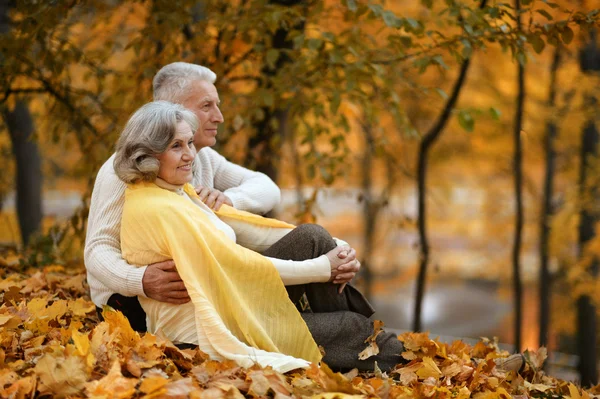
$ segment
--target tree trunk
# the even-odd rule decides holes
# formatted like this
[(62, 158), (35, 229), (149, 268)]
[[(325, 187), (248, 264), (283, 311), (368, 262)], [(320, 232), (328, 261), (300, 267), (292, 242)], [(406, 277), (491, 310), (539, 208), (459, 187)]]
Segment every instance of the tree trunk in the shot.
[[(513, 138), (514, 144), (513, 167), (515, 198), (515, 230), (512, 254), (513, 276), (514, 306), (514, 343), (516, 352), (520, 351), (521, 345), (522, 305), (522, 285), (520, 273), (520, 256), (522, 241), (523, 219), (522, 178), (522, 151), (521, 134), (525, 94), (524, 73), (524, 66), (519, 61), (518, 66), (518, 84), (517, 103), (514, 124)], [(521, 17), (520, 13), (521, 7), (520, 0), (516, 0), (517, 24), (517, 29), (521, 30)]]
[[(41, 161), (37, 145), (32, 139), (34, 132), (33, 121), (26, 102), (17, 99), (15, 108), (11, 111), (3, 109), (2, 114), (11, 139), (12, 151), (15, 158), (16, 168), (16, 205), (23, 246), (27, 245), (32, 234), (40, 229), (42, 218), (42, 184)], [(10, 28), (9, 8), (13, 2), (7, 1), (0, 1), (0, 34), (5, 34), (9, 32)]]
[(36, 144), (32, 139), (34, 131), (33, 122), (26, 103), (18, 100), (13, 111), (4, 111), (3, 115), (11, 139), (12, 149), (16, 164), (16, 201), (18, 217), (23, 245), (27, 245), (32, 234), (40, 229), (42, 218), (42, 195), (41, 190), (42, 184), (41, 161), (39, 152)]
[[(582, 138), (580, 160), (580, 178), (579, 182), (581, 194), (581, 198), (590, 197), (593, 201), (583, 203), (580, 215), (579, 234), (579, 245), (580, 255), (582, 254), (585, 244), (595, 236), (594, 228), (600, 219), (600, 214), (597, 210), (597, 204), (600, 197), (600, 187), (589, 187), (588, 176), (588, 159), (598, 157), (599, 132), (592, 118), (584, 127)], [(577, 341), (580, 360), (578, 367), (582, 386), (592, 386), (597, 384), (598, 378), (596, 340), (596, 325), (597, 321), (596, 314), (596, 309), (591, 298), (583, 295), (578, 301), (577, 306), (578, 310)], [(597, 45), (596, 38), (596, 31), (591, 31), (590, 40), (580, 53), (580, 67), (583, 73), (597, 73), (600, 69), (600, 50)], [(585, 104), (588, 109), (596, 109), (598, 105), (596, 98), (587, 94)], [(594, 259), (589, 271), (592, 276), (598, 276), (598, 260)]]
[[(540, 242), (539, 246), (540, 260), (539, 293), (540, 306), (539, 311), (539, 346), (548, 346), (548, 340), (550, 319), (551, 287), (552, 282), (549, 270), (549, 255), (548, 250), (550, 230), (550, 222), (553, 211), (552, 207), (553, 185), (555, 170), (555, 154), (554, 143), (557, 133), (557, 126), (553, 119), (546, 123), (546, 134), (544, 140), (544, 150), (546, 158), (545, 167), (545, 173), (540, 222)], [(560, 61), (560, 47), (556, 47), (551, 68), (550, 86), (548, 104), (549, 109), (552, 111), (555, 105), (556, 89), (556, 77), (558, 68)]]
[[(582, 296), (578, 301), (577, 306), (578, 310), (577, 339), (580, 362), (578, 366), (583, 386), (592, 386), (597, 384), (598, 377), (596, 349), (596, 309), (590, 296)], [(587, 160), (598, 155), (599, 132), (592, 120), (586, 126), (583, 133), (581, 153), (580, 186), (582, 198), (587, 194), (587, 183), (588, 169)], [(579, 247), (581, 256), (585, 244), (595, 236), (595, 226), (600, 219), (598, 212), (594, 210), (595, 206), (585, 202), (582, 207), (579, 228)], [(589, 270), (593, 276), (598, 276), (598, 262), (595, 258)], [(592, 197), (596, 202), (599, 198), (598, 187), (592, 187)]]
[(365, 142), (365, 146), (362, 164), (362, 182), (363, 212), (364, 228), (363, 232), (364, 246), (362, 257), (362, 274), (365, 280), (364, 293), (367, 299), (371, 300), (372, 276), (371, 262), (373, 251), (374, 241), (374, 237), (379, 206), (372, 191), (372, 180), (371, 173), (373, 168), (372, 163), (375, 150), (375, 146), (372, 128), (370, 122), (366, 122), (361, 124)]
[[(442, 132), (458, 99), (458, 97), (466, 79), (467, 72), (470, 66), (471, 58), (466, 58), (461, 65), (459, 75), (450, 95), (441, 113), (436, 122), (428, 132), (424, 135), (419, 147), (417, 168), (418, 200), (418, 229), (420, 246), (419, 263), (419, 270), (417, 279), (413, 325), (412, 327), (413, 331), (421, 331), (422, 327), (421, 319), (422, 307), (424, 296), (430, 249), (427, 236), (426, 215), (426, 180), (428, 157), (429, 151), (433, 145), (438, 139)], [(485, 7), (487, 2), (486, 0), (481, 0), (479, 7), (481, 9)]]

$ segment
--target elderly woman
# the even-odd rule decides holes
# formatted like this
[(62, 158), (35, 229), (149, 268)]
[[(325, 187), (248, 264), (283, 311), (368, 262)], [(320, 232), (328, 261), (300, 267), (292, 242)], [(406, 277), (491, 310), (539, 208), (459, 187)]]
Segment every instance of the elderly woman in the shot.
[[(332, 350), (331, 360), (337, 368), (359, 367), (367, 370), (377, 359), (381, 368), (391, 368), (399, 358), (402, 347), (393, 334), (380, 334), (377, 343), (386, 348), (383, 353), (361, 364), (356, 350), (344, 351), (344, 345), (351, 347), (353, 339), (364, 347), (364, 341), (373, 330), (367, 318), (374, 311), (355, 289), (349, 286), (339, 296), (333, 284), (310, 284), (332, 282), (344, 265), (356, 262), (354, 253), (346, 246), (338, 246), (323, 229), (313, 225), (295, 227), (277, 220), (264, 218), (224, 205), (216, 214), (200, 200), (190, 184), (195, 153), (193, 137), (198, 124), (195, 115), (181, 106), (158, 100), (141, 107), (129, 120), (118, 141), (114, 167), (119, 178), (128, 184), (121, 225), (122, 256), (131, 264), (143, 265), (173, 258), (192, 301), (184, 305), (174, 305), (139, 296), (140, 302), (147, 315), (148, 330), (153, 333), (161, 331), (172, 341), (195, 344), (214, 359), (232, 359), (245, 368), (255, 363), (284, 372), (320, 361), (321, 353), (311, 333), (319, 335), (318, 343)], [(294, 305), (305, 293), (314, 314), (300, 314)], [(331, 312), (331, 318), (323, 319), (318, 316), (319, 312)], [(327, 287), (317, 295), (309, 286)], [(283, 284), (294, 287), (287, 292)], [(310, 331), (306, 323), (312, 324)]]

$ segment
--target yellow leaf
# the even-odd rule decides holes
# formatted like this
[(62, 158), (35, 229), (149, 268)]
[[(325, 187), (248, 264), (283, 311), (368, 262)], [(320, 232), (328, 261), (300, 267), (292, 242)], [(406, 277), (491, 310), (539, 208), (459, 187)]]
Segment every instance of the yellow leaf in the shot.
[(569, 383), (568, 390), (569, 388), (569, 392), (571, 399), (582, 399), (582, 397), (579, 392), (579, 391), (576, 386), (572, 383)]
[(4, 398), (20, 398), (33, 397), (33, 394), (35, 386), (35, 377), (31, 376), (26, 376), (28, 377), (21, 378), (17, 381), (11, 384), (11, 386), (7, 388), (2, 390), (0, 394)]
[(48, 301), (46, 298), (33, 298), (27, 303), (27, 307), (28, 313), (32, 316), (34, 316), (41, 315), (44, 309), (46, 308)]
[(402, 385), (409, 386), (414, 383), (418, 382), (418, 377), (416, 373), (414, 372), (408, 372), (404, 373), (401, 373), (400, 378)]
[(437, 379), (441, 377), (442, 373), (435, 363), (432, 358), (428, 357), (423, 357), (423, 367), (419, 369), (416, 373), (420, 379), (425, 379), (431, 377)]
[(86, 356), (89, 352), (90, 346), (90, 342), (87, 334), (81, 333), (77, 331), (72, 331), (72, 339), (77, 350), (81, 356)]
[(52, 273), (64, 272), (65, 270), (64, 266), (55, 264), (53, 265), (51, 265), (44, 267), (43, 271), (45, 274)]
[(87, 314), (92, 312), (95, 310), (95, 306), (93, 302), (86, 300), (82, 298), (78, 298), (77, 300), (73, 301), (69, 301), (68, 308), (73, 315), (76, 316), (83, 317)]
[(553, 389), (554, 387), (543, 384), (533, 384), (527, 381), (524, 381), (524, 387), (528, 389), (530, 391), (535, 390), (540, 392), (544, 392), (549, 389)]
[(135, 392), (135, 387), (139, 380), (127, 378), (122, 375), (119, 361), (115, 360), (112, 365), (108, 374), (101, 379), (96, 381), (92, 381), (85, 384), (85, 390), (88, 396), (93, 397), (100, 397), (108, 399), (122, 399), (131, 397)]
[(62, 317), (67, 311), (68, 307), (67, 306), (67, 301), (65, 300), (56, 300), (50, 307), (46, 308), (44, 312), (43, 312), (45, 316), (47, 316), (49, 320), (51, 320)]
[(0, 326), (1, 326), (6, 329), (14, 329), (18, 327), (21, 323), (21, 320), (19, 316), (13, 315), (0, 315)]
[(43, 288), (47, 286), (47, 282), (45, 276), (42, 272), (37, 272), (32, 276), (28, 279), (23, 282), (24, 287), (19, 292), (23, 294), (27, 294), (32, 292), (36, 292)]
[(71, 395), (76, 395), (83, 389), (84, 385), (88, 378), (85, 365), (82, 358), (76, 356), (62, 357), (55, 357), (47, 354), (40, 359), (34, 369), (39, 378), (40, 383), (39, 390), (41, 394), (52, 394), (59, 398)]
[(169, 382), (166, 378), (156, 375), (150, 377), (144, 378), (139, 388), (140, 391), (145, 394), (150, 394), (155, 392), (159, 390), (166, 391), (161, 389)]
[(384, 324), (381, 320), (375, 320), (373, 324), (374, 326), (374, 330), (371, 336), (368, 337), (365, 341), (368, 345), (364, 350), (359, 353), (358, 358), (361, 360), (365, 360), (369, 358), (378, 354), (380, 349), (376, 343), (376, 339), (379, 334), (383, 331), (382, 328)]
[(133, 347), (140, 340), (139, 334), (132, 329), (128, 320), (122, 313), (114, 310), (106, 306), (103, 311), (102, 314), (105, 320), (108, 324), (110, 328), (109, 331), (112, 333), (118, 329), (121, 343), (126, 346)]
[(459, 374), (461, 373), (462, 369), (461, 364), (457, 362), (452, 362), (452, 363), (446, 366), (442, 367), (442, 374), (446, 377), (454, 377)]

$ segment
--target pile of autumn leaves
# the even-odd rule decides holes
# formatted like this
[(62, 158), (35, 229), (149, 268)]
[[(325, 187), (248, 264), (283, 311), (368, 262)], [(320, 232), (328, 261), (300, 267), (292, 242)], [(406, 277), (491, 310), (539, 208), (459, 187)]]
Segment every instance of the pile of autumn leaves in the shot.
[[(520, 375), (500, 371), (495, 365), (494, 358), (507, 356), (492, 342), (482, 341), (473, 346), (457, 341), (449, 345), (429, 339), (427, 334), (406, 333), (399, 337), (404, 343), (406, 351), (401, 354), (405, 361), (388, 374), (377, 370), (369, 374), (360, 374), (355, 371), (345, 374), (334, 373), (324, 366), (282, 374), (269, 369), (254, 368), (244, 369), (231, 362), (212, 361), (199, 350), (180, 350), (167, 340), (150, 334), (139, 336), (119, 312), (105, 311), (105, 322), (98, 322), (94, 305), (88, 298), (83, 270), (66, 270), (60, 266), (54, 266), (24, 274), (13, 272), (6, 261), (0, 260), (0, 398), (67, 397), (113, 398), (149, 398), (178, 397), (185, 398), (302, 397), (311, 396), (329, 398), (355, 395), (364, 397), (493, 398), (559, 397), (586, 398), (592, 394), (580, 390), (572, 384), (545, 376), (540, 370), (546, 352), (529, 353), (525, 371)], [(363, 357), (378, 351), (372, 338), (365, 346)]]

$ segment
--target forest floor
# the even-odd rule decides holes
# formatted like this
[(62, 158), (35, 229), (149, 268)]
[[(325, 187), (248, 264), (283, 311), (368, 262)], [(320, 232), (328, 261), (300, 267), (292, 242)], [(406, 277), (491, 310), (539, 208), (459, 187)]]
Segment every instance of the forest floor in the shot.
[[(401, 362), (390, 372), (359, 373), (355, 370), (345, 374), (335, 373), (324, 365), (282, 374), (267, 368), (240, 368), (235, 363), (212, 361), (200, 350), (180, 350), (166, 339), (150, 334), (140, 335), (133, 331), (121, 313), (105, 310), (105, 322), (98, 322), (94, 304), (90, 301), (83, 266), (66, 267), (54, 265), (39, 269), (27, 267), (18, 256), (0, 257), (0, 398), (42, 397), (144, 398), (177, 397), (211, 398), (222, 397), (343, 397), (431, 397), (442, 398), (553, 397), (588, 398), (600, 393), (600, 389), (582, 390), (571, 383), (547, 376), (541, 369), (545, 358), (545, 349), (526, 352), (526, 367), (520, 374), (500, 371), (493, 359), (508, 356), (508, 352), (501, 350), (496, 342), (485, 339), (471, 345), (462, 341), (444, 342), (430, 339), (427, 333), (405, 333), (398, 336), (405, 346)], [(365, 343), (364, 357), (377, 352), (378, 348), (372, 339)]]

